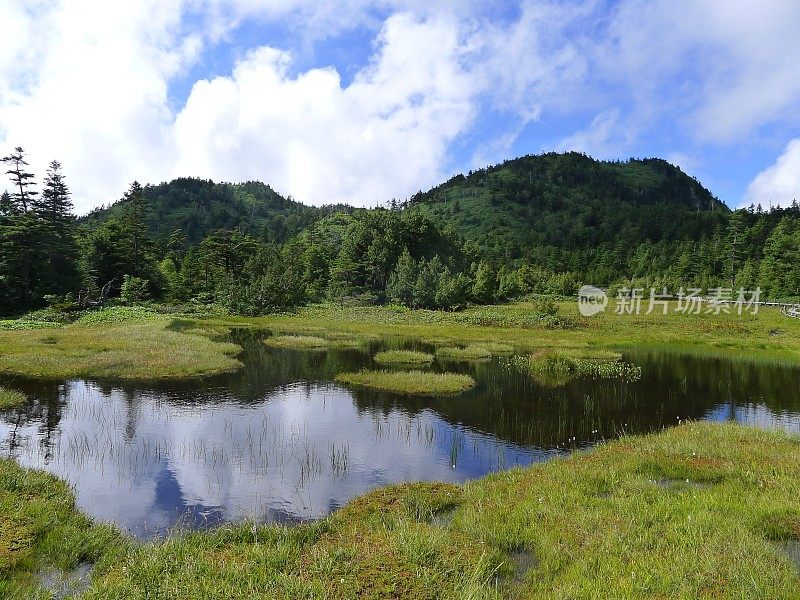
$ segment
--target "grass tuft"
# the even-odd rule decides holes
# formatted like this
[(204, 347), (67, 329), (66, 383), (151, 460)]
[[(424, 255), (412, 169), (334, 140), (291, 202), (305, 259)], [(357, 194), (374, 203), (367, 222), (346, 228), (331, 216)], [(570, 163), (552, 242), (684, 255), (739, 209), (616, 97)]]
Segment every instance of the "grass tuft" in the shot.
[(337, 382), (353, 386), (408, 395), (429, 395), (433, 396), (458, 394), (475, 386), (475, 381), (468, 375), (449, 373), (435, 373), (416, 370), (412, 371), (377, 371), (366, 370), (355, 373), (347, 373), (341, 374), (336, 377)]
[(436, 351), (436, 357), (440, 359), (458, 361), (474, 361), (487, 360), (491, 358), (492, 352), (481, 345), (477, 344), (473, 344), (466, 347), (462, 347), (454, 346), (441, 348)]
[(376, 363), (386, 366), (396, 365), (401, 366), (418, 366), (431, 364), (434, 360), (434, 356), (428, 353), (402, 350), (392, 350), (377, 353), (373, 358)]
[(25, 395), (19, 392), (5, 388), (0, 387), (0, 409), (12, 408), (24, 404), (28, 398)]
[(577, 378), (588, 377), (599, 379), (618, 379), (628, 382), (635, 381), (641, 378), (642, 372), (641, 367), (622, 362), (617, 355), (603, 351), (593, 352), (588, 355), (600, 357), (611, 355), (611, 360), (600, 358), (584, 358), (579, 356), (587, 356), (579, 351), (543, 351), (528, 356), (515, 358), (514, 363), (519, 367), (530, 372), (539, 383), (551, 387), (559, 387)]
[(266, 345), (277, 348), (316, 351), (322, 351), (327, 349), (329, 344), (326, 339), (319, 337), (303, 335), (281, 335), (268, 338), (264, 341)]

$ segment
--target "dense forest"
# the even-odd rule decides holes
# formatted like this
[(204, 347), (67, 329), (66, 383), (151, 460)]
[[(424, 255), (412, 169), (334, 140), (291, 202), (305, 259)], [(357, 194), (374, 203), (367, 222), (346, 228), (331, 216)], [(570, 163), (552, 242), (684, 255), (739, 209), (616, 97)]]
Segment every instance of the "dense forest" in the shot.
[(573, 295), (581, 283), (663, 288), (698, 287), (762, 288), (764, 298), (791, 300), (800, 298), (800, 265), (794, 259), (800, 243), (800, 209), (797, 205), (765, 211), (759, 206), (732, 212), (697, 181), (663, 159), (600, 162), (578, 153), (531, 155), (454, 178), (429, 191), (402, 201), (392, 200), (386, 208), (360, 209), (344, 206), (310, 207), (285, 198), (260, 182), (232, 184), (193, 179), (143, 186), (134, 181), (121, 199), (78, 219), (74, 215), (70, 192), (59, 163), (54, 160), (40, 182), (29, 170), (23, 149), (18, 148), (4, 159), (9, 185), (0, 198), (0, 312), (9, 316), (49, 306), (68, 311), (112, 301), (217, 304), (241, 314), (260, 314), (324, 300), (346, 303), (396, 303), (414, 307), (456, 309), (471, 303), (490, 303), (536, 294)]

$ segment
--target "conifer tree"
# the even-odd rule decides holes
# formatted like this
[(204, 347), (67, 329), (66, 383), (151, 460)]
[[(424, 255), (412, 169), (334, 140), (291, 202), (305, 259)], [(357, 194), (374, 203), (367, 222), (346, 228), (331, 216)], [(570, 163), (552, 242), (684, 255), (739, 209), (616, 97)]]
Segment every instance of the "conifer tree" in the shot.
[(13, 212), (24, 213), (29, 210), (32, 200), (38, 193), (33, 188), (35, 184), (34, 177), (32, 173), (26, 171), (28, 164), (25, 159), (25, 151), (20, 147), (16, 147), (14, 152), (0, 160), (8, 167), (6, 174), (9, 175), (12, 183), (12, 191), (10, 195), (11, 202), (10, 205)]

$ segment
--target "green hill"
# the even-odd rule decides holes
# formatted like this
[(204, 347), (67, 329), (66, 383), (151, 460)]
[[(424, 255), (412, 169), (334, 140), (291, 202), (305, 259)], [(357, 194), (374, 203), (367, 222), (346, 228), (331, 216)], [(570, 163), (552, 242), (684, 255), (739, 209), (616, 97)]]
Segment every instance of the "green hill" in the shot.
[(514, 159), (493, 167), (457, 176), (425, 193), (415, 194), (406, 205), (410, 209), (428, 212), (498, 258), (524, 257), (558, 264), (563, 268), (569, 254), (593, 252), (600, 248), (614, 249), (621, 245), (632, 248), (644, 242), (671, 242), (690, 239), (699, 240), (725, 221), (730, 210), (697, 181), (672, 164), (660, 159), (631, 160), (624, 162), (598, 161), (579, 153), (550, 153)]
[[(230, 230), (237, 229), (263, 241), (283, 242), (296, 235), (327, 214), (348, 209), (343, 206), (311, 207), (282, 196), (263, 183), (249, 182), (239, 184), (217, 183), (207, 180), (188, 178), (180, 178), (167, 183), (145, 186), (143, 190), (147, 211), (147, 223), (152, 235), (158, 239), (165, 240), (177, 229), (183, 230), (190, 244), (197, 244), (211, 233), (219, 229)], [(111, 218), (119, 216), (125, 211), (126, 200), (121, 200), (108, 207), (95, 210), (80, 220), (86, 226), (93, 228)]]

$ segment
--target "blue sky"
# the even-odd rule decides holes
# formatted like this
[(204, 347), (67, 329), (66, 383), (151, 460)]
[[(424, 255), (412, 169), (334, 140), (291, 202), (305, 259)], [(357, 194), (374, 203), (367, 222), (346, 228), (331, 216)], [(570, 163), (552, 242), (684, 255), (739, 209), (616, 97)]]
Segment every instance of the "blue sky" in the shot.
[(64, 164), (80, 212), (118, 198), (132, 179), (153, 183), (183, 175), (230, 181), (259, 179), (305, 203), (341, 202), (369, 206), (425, 189), (456, 173), (524, 154), (575, 149), (602, 159), (660, 156), (676, 163), (732, 207), (754, 203), (786, 204), (800, 193), (800, 4), (794, 0), (731, 3), (714, 0), (457, 1), (385, 0), (121, 0), (112, 4), (95, 0), (0, 0), (0, 23), (7, 24), (0, 40), (0, 150), (23, 144), (37, 169), (56, 157)]

